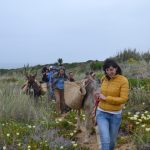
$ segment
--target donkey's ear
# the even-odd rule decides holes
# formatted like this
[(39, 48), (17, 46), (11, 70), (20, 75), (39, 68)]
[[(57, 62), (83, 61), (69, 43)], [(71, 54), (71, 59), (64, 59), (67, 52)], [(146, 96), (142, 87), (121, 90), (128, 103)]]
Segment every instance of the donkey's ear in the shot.
[(29, 79), (29, 76), (27, 72), (26, 66), (24, 64), (24, 73), (27, 79)]
[(37, 77), (37, 72), (33, 75), (35, 79), (36, 75)]
[(27, 74), (25, 74), (26, 78), (29, 79), (29, 75)]

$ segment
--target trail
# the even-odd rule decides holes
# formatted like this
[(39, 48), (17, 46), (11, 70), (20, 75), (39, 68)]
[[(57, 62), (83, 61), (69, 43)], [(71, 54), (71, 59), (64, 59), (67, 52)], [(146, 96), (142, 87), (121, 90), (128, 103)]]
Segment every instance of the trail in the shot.
[(89, 150), (98, 150), (99, 145), (98, 144), (97, 134), (94, 134), (90, 136), (89, 143), (84, 143), (85, 137), (85, 129), (82, 125), (81, 127), (81, 132), (76, 135), (76, 139), (78, 143), (82, 146), (85, 146), (89, 148)]
[[(100, 150), (100, 142), (99, 135), (97, 127), (95, 128), (96, 132), (95, 134), (91, 135), (89, 142), (90, 140), (90, 142), (85, 144), (84, 142), (85, 138), (84, 140), (85, 134), (85, 129), (82, 125), (81, 130), (83, 131), (79, 133), (76, 135), (77, 142), (83, 146), (85, 146), (89, 148), (89, 150)], [(118, 146), (117, 144), (115, 150), (136, 150), (136, 149), (133, 143), (126, 143), (128, 144), (123, 144), (118, 147)]]
[[(78, 143), (82, 146), (86, 146), (86, 147), (90, 149), (88, 150), (100, 150), (100, 142), (98, 130), (96, 125), (95, 129), (95, 133), (94, 134), (90, 136), (89, 141), (89, 143), (84, 143), (85, 137), (85, 128), (81, 122), (81, 132), (78, 132), (75, 136), (75, 138), (77, 142)], [(119, 146), (120, 147), (116, 146), (115, 150), (136, 150), (135, 145), (134, 147), (133, 143), (129, 143), (121, 145)], [(59, 117), (58, 118), (58, 119), (62, 118), (60, 119), (64, 119), (64, 117), (68, 114), (64, 114)]]

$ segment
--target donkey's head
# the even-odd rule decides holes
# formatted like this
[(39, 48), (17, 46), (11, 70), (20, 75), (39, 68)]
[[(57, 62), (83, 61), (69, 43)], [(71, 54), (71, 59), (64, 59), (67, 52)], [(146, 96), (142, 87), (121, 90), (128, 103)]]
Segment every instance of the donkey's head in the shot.
[(88, 111), (91, 112), (93, 111), (94, 103), (94, 96), (95, 92), (100, 92), (100, 83), (98, 82), (99, 81), (94, 79), (88, 78), (85, 83), (85, 85), (86, 95), (84, 97), (82, 106), (85, 107), (86, 107), (90, 110)]

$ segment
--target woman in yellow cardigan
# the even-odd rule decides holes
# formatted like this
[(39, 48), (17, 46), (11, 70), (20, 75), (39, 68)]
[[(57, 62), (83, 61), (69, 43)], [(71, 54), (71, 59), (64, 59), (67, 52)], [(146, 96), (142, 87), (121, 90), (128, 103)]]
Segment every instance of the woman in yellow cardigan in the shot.
[(127, 78), (122, 75), (122, 73), (121, 69), (117, 63), (114, 60), (110, 59), (106, 59), (103, 66), (103, 69), (105, 73), (105, 75), (102, 79), (101, 90), (101, 95), (100, 93), (98, 97), (100, 100), (97, 108), (96, 115), (96, 120), (98, 127), (100, 135), (101, 145), (101, 150), (114, 150), (115, 144), (117, 137), (119, 128), (121, 123), (122, 113), (122, 109), (124, 105), (128, 99), (128, 94), (129, 86)]

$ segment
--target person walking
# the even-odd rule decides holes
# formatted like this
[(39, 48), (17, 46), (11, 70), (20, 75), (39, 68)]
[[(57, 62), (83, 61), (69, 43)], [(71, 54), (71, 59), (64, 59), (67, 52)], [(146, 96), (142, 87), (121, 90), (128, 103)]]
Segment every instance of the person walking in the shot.
[(101, 146), (101, 150), (114, 150), (117, 137), (122, 117), (122, 110), (124, 105), (128, 99), (129, 84), (127, 79), (126, 77), (122, 75), (122, 71), (119, 65), (112, 59), (106, 59), (103, 66), (103, 70), (105, 74), (105, 75), (102, 79), (101, 84), (100, 93), (97, 97), (99, 100), (98, 106), (96, 112), (96, 121), (98, 126), (100, 137)]
[(48, 74), (49, 70), (46, 65), (42, 68), (42, 81), (48, 83)]
[(58, 72), (54, 73), (52, 77), (52, 87), (54, 90), (54, 92), (56, 100), (56, 112), (59, 114), (64, 113), (65, 109), (64, 93), (64, 81), (68, 79), (68, 78), (65, 73), (65, 68), (62, 66), (61, 65), (58, 69)]
[(50, 66), (49, 68), (49, 72), (47, 78), (48, 76), (48, 82), (49, 80), (48, 85), (48, 100), (51, 101), (53, 99), (55, 99), (54, 94), (54, 90), (52, 86), (52, 79), (53, 73), (54, 75), (57, 71), (57, 70), (56, 66)]

